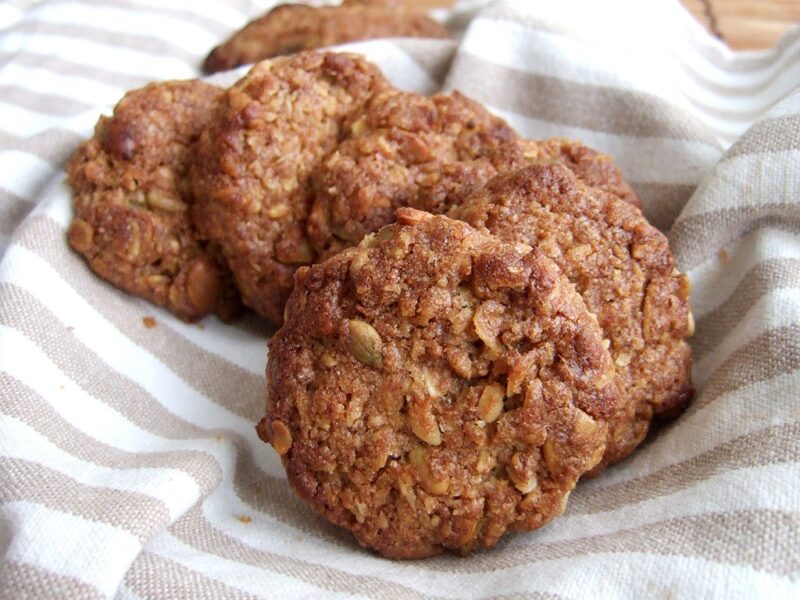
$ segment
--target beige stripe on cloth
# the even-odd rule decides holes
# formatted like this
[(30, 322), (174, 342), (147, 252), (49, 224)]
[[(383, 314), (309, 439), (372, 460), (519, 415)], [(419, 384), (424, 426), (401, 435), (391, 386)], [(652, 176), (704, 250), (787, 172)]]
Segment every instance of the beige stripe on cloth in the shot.
[(740, 325), (743, 317), (756, 303), (769, 293), (776, 290), (795, 290), (800, 288), (800, 261), (796, 258), (764, 260), (748, 272), (724, 303), (710, 313), (697, 320), (697, 341), (693, 346), (694, 360), (700, 360), (712, 352), (724, 339), (726, 335)]
[(86, 434), (67, 421), (40, 395), (4, 372), (0, 377), (0, 389), (12, 400), (0, 407), (0, 411), (27, 424), (63, 451), (85, 461), (111, 468), (124, 469), (158, 468), (167, 465), (184, 471), (195, 480), (203, 493), (209, 493), (221, 482), (222, 472), (212, 455), (196, 450), (176, 450), (160, 452), (127, 452), (101, 442)]
[[(37, 463), (14, 458), (0, 457), (0, 502), (28, 501), (67, 513), (123, 529), (144, 541), (156, 531), (169, 523), (168, 511), (162, 503), (143, 494), (107, 488), (89, 486), (78, 482), (63, 474)], [(136, 506), (136, 511), (129, 511), (130, 506)]]
[(22, 107), (34, 111), (62, 117), (69, 117), (91, 108), (92, 104), (79, 102), (56, 94), (46, 94), (29, 90), (24, 88), (0, 84), (0, 97), (5, 103)]
[(795, 114), (769, 119), (764, 119), (757, 123), (739, 143), (735, 144), (727, 154), (727, 158), (750, 154), (796, 150), (800, 149), (800, 114)]
[(34, 204), (26, 201), (11, 193), (0, 190), (0, 234), (6, 235), (10, 235), (34, 206)]
[[(422, 598), (427, 596), (414, 591), (413, 587), (396, 583), (379, 576), (356, 574), (340, 568), (310, 563), (302, 556), (292, 556), (253, 547), (215, 527), (206, 520), (197, 508), (190, 511), (170, 527), (170, 531), (176, 538), (193, 547), (210, 554), (231, 560), (239, 561), (254, 566), (266, 565), (266, 568), (279, 574), (294, 577), (323, 590), (353, 594), (362, 594), (371, 597), (402, 598)], [(327, 523), (319, 525), (328, 531), (327, 537), (332, 541), (337, 541), (344, 548), (352, 550), (354, 542)]]
[(781, 376), (796, 372), (800, 367), (800, 348), (797, 341), (800, 336), (800, 325), (794, 324), (767, 331), (745, 344), (739, 346), (713, 373), (689, 410), (699, 410), (724, 396), (743, 387), (759, 383), (769, 382)]
[[(63, 243), (70, 211), (62, 164), (115, 96), (155, 78), (194, 77), (209, 45), (266, 8), (271, 2), (73, 0), (47, 3), (14, 0), (5, 14), (18, 14), (0, 32), (0, 238), (8, 247), (0, 257), (0, 540), (11, 550), (0, 566), (0, 596), (78, 598), (206, 598), (296, 597), (463, 598), (796, 597), (800, 591), (800, 422), (796, 393), (800, 386), (800, 93), (790, 81), (800, 70), (800, 33), (783, 41), (777, 50), (752, 57), (733, 56), (712, 39), (672, 0), (620, 0), (620, 10), (640, 24), (637, 30), (588, 0), (544, 4), (507, 1), (455, 8), (451, 23), (461, 36), (455, 41), (399, 40), (347, 45), (374, 60), (397, 85), (420, 91), (460, 89), (506, 117), (527, 137), (571, 136), (615, 155), (653, 223), (667, 233), (679, 262), (694, 284), (696, 400), (676, 422), (661, 426), (635, 456), (574, 491), (565, 515), (536, 533), (511, 536), (491, 552), (405, 563), (384, 561), (358, 547), (349, 535), (319, 519), (290, 492), (275, 453), (255, 437), (254, 425), (264, 409), (262, 366), (269, 329), (252, 318), (227, 329), (210, 319), (201, 329), (178, 322), (169, 314), (104, 284)], [(43, 545), (43, 522), (58, 536), (57, 523), (105, 545), (54, 538), (58, 544)], [(216, 75), (211, 81), (228, 86), (241, 72)], [(156, 328), (144, 328), (143, 316), (156, 316)]]
[(72, 598), (84, 600), (101, 599), (105, 596), (93, 587), (72, 577), (54, 573), (42, 567), (7, 559), (0, 570), (0, 590), (9, 598), (29, 599), (46, 598)]
[(201, 572), (189, 569), (182, 565), (160, 556), (144, 551), (137, 558), (126, 575), (124, 584), (129, 590), (143, 598), (224, 598), (234, 600), (252, 600), (259, 597), (247, 593), (206, 576)]
[(157, 55), (163, 52), (190, 65), (194, 63), (196, 55), (190, 51), (166, 37), (144, 32), (124, 33), (102, 29), (91, 24), (81, 24), (50, 22), (46, 20), (33, 19), (25, 21), (9, 29), (9, 32), (41, 36), (60, 36), (84, 40), (94, 43), (106, 45), (113, 48), (125, 48), (137, 51), (150, 53)]
[(644, 501), (659, 495), (666, 495), (682, 489), (686, 489), (719, 474), (766, 465), (792, 462), (800, 451), (800, 423), (790, 423), (765, 428), (716, 446), (712, 450), (634, 480), (603, 488), (590, 495), (584, 495), (574, 500), (570, 508), (570, 514), (592, 514), (618, 509), (627, 504), (633, 504)]
[[(713, 134), (701, 124), (687, 121), (685, 117), (657, 96), (606, 86), (582, 83), (554, 77), (538, 75), (516, 68), (489, 62), (470, 54), (459, 53), (447, 83), (496, 108), (551, 122), (637, 138), (659, 138), (689, 140), (713, 143)], [(485, 81), (493, 81), (493, 86), (486, 86)]]
[[(83, 141), (83, 137), (73, 131), (58, 129), (50, 129), (36, 134), (22, 138), (0, 131), (0, 147), (6, 150), (17, 150), (38, 157), (56, 167), (63, 165), (70, 155), (73, 148)], [(18, 220), (15, 224), (22, 221)]]
[(4, 57), (0, 50), (0, 59), (20, 67), (40, 68), (48, 70), (55, 74), (66, 76), (79, 76), (98, 83), (117, 87), (121, 90), (132, 89), (147, 82), (148, 78), (142, 75), (122, 72), (95, 66), (90, 64), (69, 61), (60, 56), (50, 54), (43, 56), (32, 53), (21, 53), (13, 55), (13, 63), (10, 56)]

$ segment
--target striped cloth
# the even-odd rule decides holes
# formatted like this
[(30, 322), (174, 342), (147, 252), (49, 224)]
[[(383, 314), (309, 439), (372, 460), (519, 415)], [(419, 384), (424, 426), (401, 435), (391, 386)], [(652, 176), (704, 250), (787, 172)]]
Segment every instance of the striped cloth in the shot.
[[(510, 536), (496, 549), (466, 558), (446, 556), (419, 562), (392, 562), (374, 557), (301, 505), (287, 487), (278, 457), (255, 436), (254, 426), (263, 409), (266, 325), (251, 316), (230, 328), (211, 318), (188, 326), (144, 301), (129, 297), (96, 278), (64, 242), (71, 211), (62, 164), (123, 92), (153, 79), (196, 77), (202, 57), (217, 41), (265, 8), (268, 2), (205, 0), (6, 0), (0, 4), (0, 553), (0, 597), (96, 598), (405, 597), (798, 598), (800, 587), (800, 89), (800, 31), (788, 35), (769, 53), (733, 54), (713, 39), (674, 0), (471, 3), (443, 15), (462, 33), (458, 41), (378, 41), (348, 46), (375, 61), (398, 86), (416, 90), (458, 89), (485, 103), (528, 137), (569, 136), (613, 154), (644, 202), (646, 216), (668, 233), (680, 264), (691, 276), (697, 331), (693, 341), (697, 398), (685, 414), (659, 431), (635, 456), (575, 491), (565, 515), (538, 532)], [(156, 317), (156, 328), (144, 327), (144, 316)]]

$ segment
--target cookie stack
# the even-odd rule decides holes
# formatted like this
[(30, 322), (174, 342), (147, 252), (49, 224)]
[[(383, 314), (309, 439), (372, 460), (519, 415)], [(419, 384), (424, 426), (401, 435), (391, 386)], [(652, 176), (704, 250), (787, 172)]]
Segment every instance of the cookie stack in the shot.
[(258, 63), (245, 77), (225, 91), (198, 81), (156, 83), (126, 95), (109, 118), (101, 118), (94, 137), (78, 149), (67, 166), (76, 215), (68, 231), (69, 242), (101, 277), (192, 322), (212, 312), (229, 321), (245, 306), (281, 327), (270, 342), (267, 414), (256, 430), (281, 456), (290, 482), (300, 496), (331, 521), (351, 530), (359, 541), (389, 557), (410, 558), (493, 546), (507, 530), (533, 530), (560, 514), (579, 477), (593, 475), (630, 454), (643, 440), (654, 417), (676, 415), (691, 398), (689, 337), (693, 330), (687, 277), (677, 271), (665, 237), (643, 218), (637, 198), (609, 157), (571, 141), (523, 141), (506, 123), (458, 92), (427, 97), (394, 89), (374, 66), (355, 55), (308, 52)]

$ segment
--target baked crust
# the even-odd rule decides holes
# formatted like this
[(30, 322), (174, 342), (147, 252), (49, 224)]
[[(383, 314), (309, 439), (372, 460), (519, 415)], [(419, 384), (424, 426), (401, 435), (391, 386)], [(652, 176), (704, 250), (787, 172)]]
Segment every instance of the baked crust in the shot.
[(530, 140), (518, 139), (497, 149), (491, 156), (490, 160), (498, 174), (508, 173), (536, 162), (557, 162), (572, 170), (576, 177), (588, 185), (616, 196), (634, 206), (641, 208), (641, 203), (637, 195), (624, 179), (621, 171), (611, 156), (597, 151), (577, 141), (564, 138), (553, 138), (545, 140)]

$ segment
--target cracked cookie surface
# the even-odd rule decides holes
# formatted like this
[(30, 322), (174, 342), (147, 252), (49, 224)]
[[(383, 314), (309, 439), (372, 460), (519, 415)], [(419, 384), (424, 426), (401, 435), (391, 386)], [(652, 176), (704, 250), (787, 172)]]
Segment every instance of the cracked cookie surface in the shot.
[(197, 81), (176, 81), (152, 84), (128, 93), (115, 107), (113, 116), (100, 118), (93, 138), (81, 145), (68, 162), (67, 169), (69, 184), (73, 192), (74, 218), (68, 230), (68, 241), (73, 248), (84, 256), (93, 271), (119, 288), (165, 307), (184, 320), (193, 321), (215, 312), (224, 320), (232, 320), (240, 311), (240, 302), (230, 274), (215, 250), (199, 240), (189, 215), (192, 199), (186, 175), (192, 160), (193, 146), (201, 131), (208, 127), (214, 105), (222, 93), (219, 88)]
[(627, 402), (611, 421), (609, 443), (603, 460), (594, 473), (630, 454), (643, 440), (654, 415), (671, 415), (681, 410), (693, 395), (690, 370), (691, 350), (685, 339), (693, 334), (694, 324), (689, 305), (690, 286), (687, 276), (678, 272), (666, 237), (647, 222), (638, 209), (614, 195), (585, 185), (567, 168), (557, 163), (539, 163), (494, 179), (482, 190), (451, 210), (449, 215), (510, 242), (531, 244), (539, 248), (558, 265), (582, 296), (588, 308), (598, 318), (616, 366), (620, 395)]
[(494, 545), (509, 530), (534, 530), (560, 514), (577, 479), (601, 459), (607, 435), (605, 421), (618, 408), (613, 366), (597, 324), (576, 292), (544, 253), (523, 244), (507, 244), (452, 219), (406, 208), (397, 211), (397, 222), (364, 239), (358, 246), (298, 272), (285, 323), (270, 342), (267, 414), (256, 429), (280, 454), (290, 482), (300, 496), (331, 521), (352, 531), (359, 542), (395, 559), (432, 556), (448, 549), (464, 552)]

